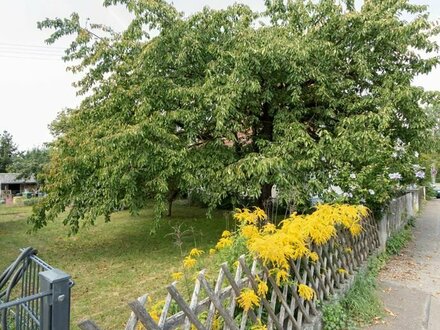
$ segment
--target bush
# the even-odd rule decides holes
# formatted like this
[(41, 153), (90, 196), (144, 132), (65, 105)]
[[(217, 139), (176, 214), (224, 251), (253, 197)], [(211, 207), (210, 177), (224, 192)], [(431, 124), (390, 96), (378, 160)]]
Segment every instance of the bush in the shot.
[(412, 234), (411, 228), (414, 227), (414, 220), (410, 219), (404, 229), (397, 233), (391, 236), (391, 238), (387, 241), (386, 246), (386, 251), (388, 255), (398, 255), (402, 249), (406, 246), (407, 243), (411, 240)]
[(26, 199), (23, 201), (23, 204), (26, 206), (31, 206), (37, 203), (41, 199), (37, 197), (36, 198), (32, 198)]
[(433, 199), (435, 199), (437, 196), (437, 191), (433, 185), (429, 184), (425, 186), (426, 197), (428, 200)]
[(334, 302), (329, 304), (325, 304), (323, 307), (323, 313), (324, 329), (328, 330), (332, 330), (349, 329), (351, 321), (350, 323), (349, 317), (346, 311), (342, 305), (338, 302)]
[(20, 196), (16, 196), (14, 197), (13, 198), (13, 204), (16, 205), (24, 205), (24, 198)]

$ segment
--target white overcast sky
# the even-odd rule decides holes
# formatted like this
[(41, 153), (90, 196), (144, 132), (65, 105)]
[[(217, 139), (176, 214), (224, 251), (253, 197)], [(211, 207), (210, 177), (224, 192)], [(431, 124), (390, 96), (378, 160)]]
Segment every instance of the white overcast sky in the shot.
[[(60, 58), (66, 43), (61, 42), (51, 46), (45, 45), (44, 40), (49, 35), (50, 31), (41, 31), (36, 28), (37, 22), (45, 18), (68, 17), (73, 11), (78, 12), (81, 18), (90, 18), (92, 22), (104, 23), (113, 27), (117, 30), (121, 30), (128, 24), (130, 17), (123, 7), (103, 8), (101, 0), (0, 0), (0, 132), (6, 130), (11, 133), (20, 150), (26, 150), (38, 146), (52, 139), (47, 126), (55, 119), (58, 112), (67, 107), (74, 107), (79, 104), (80, 99), (75, 96), (75, 90), (71, 85), (75, 78), (71, 73), (65, 70), (66, 65)], [(256, 10), (262, 10), (264, 0), (248, 0), (244, 1), (224, 0), (178, 0), (173, 2), (179, 10), (189, 14), (207, 6), (214, 8), (223, 8), (235, 2), (246, 3)], [(427, 76), (416, 79), (415, 84), (420, 85), (430, 90), (440, 90), (440, 67)], [(412, 0), (413, 3), (429, 5), (429, 10), (433, 19), (440, 18), (440, 0)]]

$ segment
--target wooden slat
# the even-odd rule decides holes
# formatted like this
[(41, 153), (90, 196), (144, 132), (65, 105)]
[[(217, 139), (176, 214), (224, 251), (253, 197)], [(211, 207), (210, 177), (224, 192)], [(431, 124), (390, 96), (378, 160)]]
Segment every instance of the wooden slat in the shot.
[[(165, 300), (165, 303), (159, 320), (158, 325), (161, 329), (164, 325), (168, 314), (168, 311), (170, 307), (172, 302), (172, 298), (170, 294), (169, 292)], [(175, 286), (176, 286), (177, 282), (174, 282), (170, 285)]]
[[(238, 283), (248, 283), (249, 281), (247, 278), (242, 280), (241, 278), (242, 272), (242, 268), (240, 264), (238, 265), (235, 277), (234, 279), (228, 268), (227, 263), (223, 263), (221, 267), (223, 268), (224, 274), (228, 280), (231, 285), (232, 289), (231, 298), (231, 302), (228, 311), (230, 316), (234, 315), (236, 304), (236, 299), (240, 294), (241, 290), (241, 286), (238, 285)], [(253, 322), (257, 322), (257, 317), (253, 311), (249, 311), (248, 315), (252, 320)], [(225, 323), (224, 329), (227, 329), (227, 325)]]
[[(201, 285), (199, 278), (198, 276), (196, 279), (194, 288), (189, 306), (190, 310), (194, 312), (198, 302), (198, 297), (200, 293)], [(189, 319), (190, 318), (186, 318), (184, 324), (184, 330), (190, 330), (191, 328), (191, 323)], [(199, 276), (205, 273), (205, 270), (201, 270), (203, 271), (200, 271)]]
[(239, 329), (236, 325), (234, 320), (223, 307), (218, 297), (210, 287), (203, 273), (199, 273), (199, 279), (201, 283), (209, 297), (211, 301), (214, 305), (218, 312), (223, 318), (225, 323), (227, 323), (228, 327), (233, 330), (239, 330)]
[[(268, 279), (271, 284), (273, 291), (278, 299), (281, 303), (283, 308), (283, 313), (285, 312), (294, 325), (295, 329), (299, 329), (299, 326), (285, 298), (272, 276), (270, 276), (269, 271), (264, 265), (262, 265), (264, 272), (268, 275)], [(280, 318), (280, 324), (283, 324), (284, 319), (284, 317), (282, 321)], [(287, 291), (287, 283), (285, 286)], [(273, 301), (277, 301), (274, 298)]]
[(174, 286), (171, 285), (167, 287), (168, 291), (179, 306), (188, 318), (192, 324), (193, 325), (199, 330), (205, 330), (205, 328), (194, 313), (193, 311), (184, 300), (178, 291)]
[[(280, 311), (278, 315), (279, 322), (284, 325), (286, 310), (285, 306), (282, 304), (280, 308)], [(283, 286), (282, 297), (283, 301), (287, 301), (288, 286), (286, 285)], [(289, 308), (291, 306), (288, 306), (287, 309), (290, 313), (291, 312)]]
[(147, 329), (158, 330), (160, 329), (151, 316), (139, 302), (140, 301), (136, 300), (134, 301), (133, 301), (128, 304), (138, 319)]
[(100, 329), (93, 321), (89, 320), (84, 320), (82, 321), (81, 321), (77, 324), (80, 329), (83, 330), (100, 330)]
[[(215, 316), (216, 310), (215, 306), (213, 302), (211, 302), (208, 313), (207, 319), (205, 323), (205, 325), (209, 330), (211, 327)], [(224, 276), (224, 272), (222, 268), (221, 267), (219, 273), (215, 286), (214, 291), (214, 295), (218, 296), (221, 290), (223, 282)]]
[[(279, 323), (278, 319), (275, 314), (275, 312), (266, 298), (262, 297), (261, 298), (261, 303), (263, 303), (266, 310), (269, 315), (273, 320), (273, 322), (278, 330), (283, 330), (282, 324)], [(242, 267), (244, 272), (246, 273), (250, 281), (250, 283), (254, 291), (258, 292), (258, 286), (251, 272), (251, 271), (246, 264), (245, 259), (243, 256), (239, 258), (239, 261)]]
[[(125, 329), (126, 330), (136, 330), (137, 322), (138, 324), (138, 319), (135, 313), (133, 312), (131, 312), (131, 314), (126, 324)], [(138, 302), (143, 306), (144, 306), (147, 300), (147, 294), (145, 294), (137, 298)]]

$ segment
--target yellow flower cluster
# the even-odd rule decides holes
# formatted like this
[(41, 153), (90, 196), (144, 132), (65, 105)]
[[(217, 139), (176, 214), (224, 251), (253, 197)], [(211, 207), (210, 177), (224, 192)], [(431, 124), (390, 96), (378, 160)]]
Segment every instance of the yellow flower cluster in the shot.
[[(258, 230), (255, 226), (249, 225), (245, 225), (241, 227), (241, 235), (248, 239), (247, 244), (250, 251), (263, 260), (266, 265), (270, 265), (274, 268), (285, 269), (289, 269), (288, 259), (296, 259), (306, 256), (315, 262), (318, 260), (318, 255), (310, 250), (310, 245), (312, 242), (318, 245), (323, 245), (336, 235), (337, 230), (337, 226), (341, 226), (349, 230), (353, 236), (359, 235), (362, 231), (362, 227), (360, 223), (362, 218), (368, 215), (368, 209), (363, 206), (342, 205), (338, 204), (333, 205), (323, 204), (317, 206), (316, 211), (311, 214), (305, 215), (298, 215), (295, 213), (281, 223), (281, 227), (278, 229), (272, 224), (265, 225), (262, 229)], [(258, 216), (253, 216), (249, 215), (249, 210), (246, 209), (238, 213), (238, 218), (242, 219), (254, 219)]]
[(251, 239), (259, 235), (259, 231), (257, 227), (254, 225), (246, 225), (242, 226), (240, 231), (242, 236), (248, 239)]
[(204, 252), (205, 251), (195, 248), (194, 248), (190, 251), (189, 256), (193, 257), (197, 257), (203, 254)]
[(178, 281), (179, 280), (183, 277), (184, 273), (182, 272), (175, 272), (171, 274), (171, 278), (172, 277), (174, 281)]
[(235, 220), (242, 224), (248, 224), (257, 225), (263, 221), (267, 220), (267, 216), (265, 212), (261, 208), (255, 207), (253, 211), (247, 208), (241, 209), (236, 209), (235, 212), (234, 216), (233, 216)]
[(183, 264), (184, 268), (193, 268), (196, 264), (197, 263), (196, 259), (195, 259), (190, 256), (186, 256), (183, 261)]
[(319, 258), (318, 254), (310, 250), (311, 244), (323, 245), (336, 235), (338, 227), (346, 228), (354, 236), (359, 235), (362, 231), (361, 219), (369, 215), (369, 211), (365, 206), (359, 205), (335, 204), (322, 204), (317, 206), (315, 212), (305, 215), (292, 214), (286, 219), (282, 221), (279, 228), (271, 223), (263, 225), (267, 219), (267, 215), (260, 208), (236, 210), (234, 217), (239, 225), (239, 230), (235, 236), (228, 231), (224, 231), (216, 246), (216, 250), (231, 246), (238, 236), (245, 238), (248, 250), (255, 256), (261, 259), (265, 265), (269, 267), (276, 278), (278, 284), (289, 280), (289, 260), (295, 260), (302, 257), (307, 257), (313, 262), (317, 262)]
[(299, 284), (298, 287), (298, 292), (299, 296), (306, 300), (312, 300), (315, 295), (315, 291), (310, 287), (304, 284)]
[(232, 236), (232, 233), (228, 230), (224, 230), (221, 236), (222, 237), (226, 238)]
[(258, 319), (258, 323), (251, 326), (251, 330), (266, 330), (269, 328), (261, 322), (261, 319)]
[(223, 249), (223, 248), (231, 246), (233, 243), (233, 242), (232, 238), (228, 237), (221, 237), (217, 244), (216, 244), (215, 248), (218, 249)]
[(183, 266), (185, 269), (189, 269), (195, 267), (197, 261), (195, 258), (200, 256), (205, 253), (204, 252), (203, 250), (195, 248), (194, 247), (184, 259), (183, 262)]
[(266, 282), (262, 280), (257, 276), (258, 288), (257, 292), (259, 296), (265, 297), (269, 289), (267, 284)]
[(260, 299), (255, 293), (252, 289), (248, 288), (244, 289), (243, 289), (237, 299), (238, 304), (242, 307), (244, 311), (248, 311), (248, 310), (259, 306), (260, 304)]
[[(165, 300), (161, 300), (153, 304), (151, 308), (149, 308), (149, 312), (151, 316), (156, 323), (159, 321), (163, 308), (165, 304)], [(151, 304), (152, 302), (151, 298), (149, 296), (149, 303)]]
[(338, 273), (343, 274), (345, 274), (349, 272), (347, 270), (343, 268), (339, 268), (338, 271)]

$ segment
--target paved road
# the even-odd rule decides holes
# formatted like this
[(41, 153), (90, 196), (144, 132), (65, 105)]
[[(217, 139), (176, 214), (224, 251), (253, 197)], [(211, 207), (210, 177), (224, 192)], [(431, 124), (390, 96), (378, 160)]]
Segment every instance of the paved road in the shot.
[(373, 326), (366, 328), (372, 330), (440, 330), (440, 199), (428, 202), (416, 222), (416, 227), (414, 231), (414, 239), (400, 255), (392, 259), (383, 270), (379, 276), (380, 294), (386, 309), (387, 317)]

